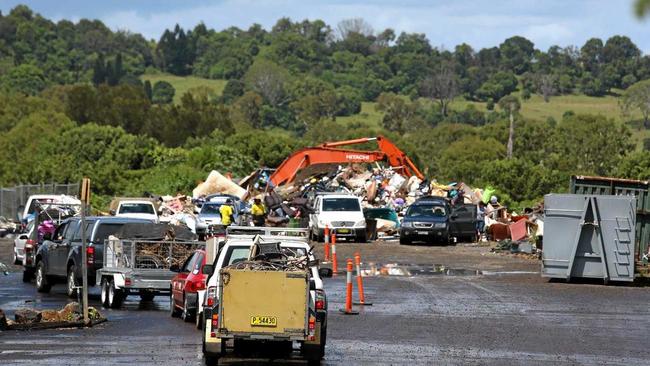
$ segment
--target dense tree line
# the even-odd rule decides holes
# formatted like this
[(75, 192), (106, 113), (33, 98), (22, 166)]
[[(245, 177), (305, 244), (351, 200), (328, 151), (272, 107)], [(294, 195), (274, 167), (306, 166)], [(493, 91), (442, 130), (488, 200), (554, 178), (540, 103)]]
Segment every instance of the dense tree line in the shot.
[[(535, 93), (547, 100), (557, 94), (580, 93), (597, 96), (620, 92), (623, 112), (641, 115), (647, 128), (650, 114), (650, 61), (628, 37), (615, 36), (606, 40), (590, 39), (581, 48), (554, 46), (543, 52), (523, 37), (515, 36), (494, 47), (475, 50), (463, 43), (452, 50), (434, 48), (423, 34), (376, 31), (361, 19), (346, 20), (333, 27), (319, 20), (295, 22), (283, 17), (269, 31), (256, 24), (245, 30), (232, 27), (219, 32), (200, 24), (187, 31), (178, 26), (165, 31), (158, 41), (149, 41), (134, 33), (112, 31), (99, 21), (53, 22), (20, 5), (6, 15), (0, 14), (0, 147), (0, 184), (51, 181), (75, 181), (85, 174), (94, 178), (97, 195), (187, 192), (213, 168), (242, 176), (258, 166), (276, 166), (295, 148), (333, 140), (385, 134), (403, 148), (432, 179), (498, 187), (505, 201), (524, 203), (541, 198), (544, 193), (566, 190), (570, 174), (614, 175), (647, 180), (650, 142), (645, 151), (635, 151), (628, 128), (599, 116), (584, 116), (567, 112), (561, 120), (532, 121), (520, 113), (521, 100)], [(146, 71), (228, 80), (221, 96), (201, 86), (179, 96), (169, 82), (142, 82), (139, 77)], [(337, 118), (359, 114), (363, 102), (372, 101), (382, 119), (380, 127), (356, 122), (342, 124)], [(456, 98), (487, 102), (487, 112), (472, 106), (451, 108)]]

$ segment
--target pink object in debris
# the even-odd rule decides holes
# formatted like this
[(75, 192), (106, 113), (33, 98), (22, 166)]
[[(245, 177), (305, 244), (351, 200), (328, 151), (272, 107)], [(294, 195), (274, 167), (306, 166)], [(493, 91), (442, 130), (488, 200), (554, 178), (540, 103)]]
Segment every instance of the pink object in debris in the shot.
[(527, 235), (527, 227), (526, 220), (520, 220), (510, 225), (510, 232), (512, 241), (518, 241), (524, 239)]

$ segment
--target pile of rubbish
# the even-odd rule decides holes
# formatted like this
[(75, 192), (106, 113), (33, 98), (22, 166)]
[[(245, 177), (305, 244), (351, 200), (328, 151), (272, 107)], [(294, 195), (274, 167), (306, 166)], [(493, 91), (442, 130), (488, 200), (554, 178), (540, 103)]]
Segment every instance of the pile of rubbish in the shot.
[[(0, 309), (0, 330), (21, 329), (28, 329), (31, 327), (41, 327), (49, 325), (65, 327), (65, 323), (71, 323), (73, 324), (83, 322), (83, 315), (80, 307), (77, 302), (67, 303), (61, 310), (37, 310), (30, 308), (21, 308), (15, 311), (13, 320), (7, 318), (4, 312)], [(92, 321), (98, 321), (104, 319), (99, 311), (93, 307), (88, 307), (88, 317)]]

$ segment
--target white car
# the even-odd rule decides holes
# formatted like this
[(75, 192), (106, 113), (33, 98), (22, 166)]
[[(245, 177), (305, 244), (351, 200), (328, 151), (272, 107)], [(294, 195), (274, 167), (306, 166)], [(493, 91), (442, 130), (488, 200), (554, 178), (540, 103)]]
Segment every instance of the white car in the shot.
[[(30, 195), (26, 203), (21, 217), (23, 221), (29, 221), (30, 217), (36, 209), (37, 205), (39, 205), (43, 208), (47, 209), (49, 205), (68, 205), (80, 207), (81, 201), (74, 197), (66, 195)], [(79, 211), (79, 209), (75, 207), (75, 211)]]
[(158, 214), (154, 205), (151, 201), (143, 200), (125, 200), (119, 202), (116, 210), (114, 216), (119, 217), (133, 218), (144, 219), (150, 220), (155, 222), (159, 222), (159, 218)]
[(315, 196), (313, 207), (314, 211), (309, 218), (309, 226), (311, 238), (321, 242), (324, 236), (325, 226), (329, 227), (330, 233), (335, 232), (338, 238), (352, 239), (358, 242), (366, 242), (366, 223), (363, 211), (361, 205), (361, 200), (357, 196), (342, 194), (324, 194)]
[(28, 224), (24, 232), (19, 235), (14, 239), (13, 256), (13, 263), (19, 265), (24, 265), (25, 255), (25, 249), (26, 245), (33, 245), (33, 242), (31, 238), (34, 232), (35, 228), (35, 221), (33, 220), (28, 223)]

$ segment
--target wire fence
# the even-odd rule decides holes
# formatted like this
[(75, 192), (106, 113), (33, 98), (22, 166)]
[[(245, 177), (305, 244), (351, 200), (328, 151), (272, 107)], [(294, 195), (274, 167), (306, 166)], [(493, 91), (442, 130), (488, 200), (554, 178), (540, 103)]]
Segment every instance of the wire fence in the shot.
[(52, 183), (44, 183), (40, 184), (29, 184), (12, 187), (0, 187), (0, 215), (10, 220), (20, 220), (26, 203), (29, 196), (39, 194), (45, 194), (68, 195), (77, 196), (80, 188), (79, 183), (68, 183), (64, 184)]

